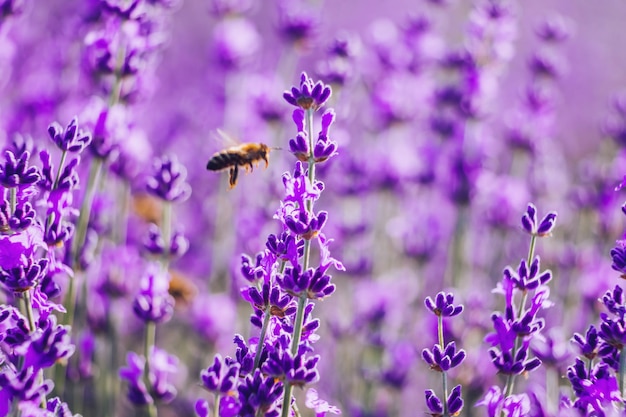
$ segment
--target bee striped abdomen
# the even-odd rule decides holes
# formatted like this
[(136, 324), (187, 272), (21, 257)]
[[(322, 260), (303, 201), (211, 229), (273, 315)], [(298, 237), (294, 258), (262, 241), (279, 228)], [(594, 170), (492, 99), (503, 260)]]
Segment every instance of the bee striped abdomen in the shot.
[(235, 187), (237, 180), (239, 166), (244, 166), (247, 172), (248, 166), (252, 171), (254, 163), (265, 161), (267, 168), (269, 149), (267, 145), (260, 143), (246, 143), (239, 146), (234, 147), (215, 153), (211, 159), (207, 162), (207, 169), (213, 171), (219, 171), (229, 169), (229, 183), (231, 188)]

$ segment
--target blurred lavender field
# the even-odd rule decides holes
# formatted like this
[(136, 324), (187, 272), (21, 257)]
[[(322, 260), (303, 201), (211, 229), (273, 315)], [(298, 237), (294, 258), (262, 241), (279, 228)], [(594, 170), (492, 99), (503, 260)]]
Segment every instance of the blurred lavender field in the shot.
[[(0, 284), (0, 416), (325, 416), (626, 416), (626, 300), (619, 285), (626, 274), (623, 192), (626, 134), (626, 57), (621, 31), (626, 5), (621, 2), (478, 0), (367, 1), (241, 0), (0, 0)], [(270, 146), (267, 169), (262, 155), (241, 151), (243, 142)], [(217, 154), (219, 163), (227, 172), (209, 172), (207, 162)]]

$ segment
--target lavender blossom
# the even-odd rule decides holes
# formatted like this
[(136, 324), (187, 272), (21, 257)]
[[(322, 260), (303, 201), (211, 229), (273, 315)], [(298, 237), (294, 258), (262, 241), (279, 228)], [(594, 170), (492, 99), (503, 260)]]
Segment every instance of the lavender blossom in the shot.
[(187, 173), (185, 167), (178, 162), (177, 158), (166, 156), (154, 161), (154, 175), (149, 178), (147, 184), (147, 190), (152, 194), (166, 201), (171, 202), (185, 201), (191, 195), (191, 189), (189, 185), (186, 181)]
[(139, 319), (148, 322), (157, 322), (159, 323), (167, 321), (172, 317), (174, 305), (174, 300), (168, 291), (170, 278), (168, 274), (159, 267), (153, 266), (141, 280), (141, 288), (134, 301), (133, 306), (133, 310)]
[(314, 84), (312, 80), (306, 73), (302, 72), (300, 79), (300, 84), (299, 88), (293, 87), (290, 91), (286, 91), (283, 95), (284, 99), (290, 104), (294, 106), (299, 107), (305, 110), (310, 109), (316, 110), (323, 106), (330, 97), (331, 93), (331, 88), (325, 85), (320, 81)]
[(64, 152), (81, 153), (91, 142), (91, 134), (82, 130), (79, 130), (77, 118), (75, 116), (69, 123), (65, 129), (57, 122), (52, 123), (49, 127), (48, 130), (50, 137), (57, 146)]

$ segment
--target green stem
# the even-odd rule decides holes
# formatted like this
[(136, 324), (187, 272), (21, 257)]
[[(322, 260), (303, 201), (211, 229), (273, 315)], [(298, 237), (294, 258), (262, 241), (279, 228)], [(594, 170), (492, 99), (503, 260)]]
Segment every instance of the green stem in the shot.
[(626, 346), (623, 346), (621, 351), (619, 353), (619, 391), (622, 396), (623, 399), (624, 397), (624, 381), (626, 381)]
[(53, 185), (52, 190), (57, 189), (59, 180), (60, 180), (61, 173), (64, 166), (67, 155), (67, 151), (63, 151), (61, 157), (57, 171), (56, 177), (54, 182)]
[[(529, 269), (533, 260), (535, 253), (536, 242), (537, 236), (533, 234), (530, 241), (527, 262), (527, 266)], [(509, 374), (506, 381), (504, 392), (504, 398), (508, 397), (512, 395), (515, 381), (515, 375)], [(520, 317), (523, 313), (528, 296), (528, 291), (524, 291), (522, 297), (518, 310), (518, 317)], [(514, 358), (522, 343), (522, 337), (517, 336), (512, 354)]]
[[(291, 354), (296, 356), (302, 333), (304, 313), (308, 298), (305, 291), (298, 297), (298, 304), (294, 326), (294, 330), (291, 342)], [(311, 184), (314, 184), (315, 178), (315, 161), (313, 153), (313, 118), (314, 110), (310, 108), (306, 110), (307, 126), (307, 130), (309, 145), (308, 172), (308, 177)], [(286, 381), (285, 384), (281, 417), (289, 417), (292, 391), (292, 385)], [(305, 238), (304, 246), (303, 265), (302, 270), (305, 271), (308, 269), (310, 260), (310, 240)], [(308, 213), (313, 213), (313, 199), (307, 199), (306, 204), (306, 209)]]
[(267, 305), (264, 312), (264, 319), (259, 338), (255, 355), (253, 371), (259, 367), (260, 357), (261, 359), (261, 354), (263, 350), (264, 342), (271, 315), (270, 311), (270, 307), (271, 306)]
[[(291, 343), (291, 352), (294, 356), (297, 354), (299, 343), (302, 333), (304, 310), (308, 299), (305, 293), (298, 298), (298, 304), (294, 326), (294, 331)], [(286, 381), (285, 380), (285, 385), (282, 412), (281, 417), (289, 417), (289, 413), (292, 393), (292, 384)]]
[(117, 221), (113, 231), (114, 235), (114, 241), (122, 245), (126, 245), (127, 235), (127, 229), (130, 206), (130, 199), (131, 191), (129, 182), (124, 180), (119, 180), (118, 199), (118, 209), (119, 221)]
[[(80, 248), (84, 245), (85, 241), (96, 187), (100, 174), (103, 162), (101, 159), (97, 158), (92, 161), (89, 174), (87, 188), (81, 207), (77, 226), (71, 249), (72, 269), (76, 272), (80, 256)], [(76, 298), (75, 278), (71, 278), (69, 282), (68, 294), (64, 303), (67, 307), (67, 322), (64, 324), (73, 325), (74, 313)]]
[(465, 269), (465, 261), (463, 247), (467, 223), (468, 209), (467, 205), (463, 205), (458, 208), (452, 240), (450, 255), (448, 261), (448, 265), (446, 269), (445, 280), (450, 287), (458, 287), (459, 273)]
[(444, 346), (444, 342), (443, 327), (443, 317), (442, 315), (438, 315), (438, 341), (439, 345), (443, 350)]
[(9, 192), (9, 196), (10, 210), (11, 215), (15, 214), (17, 202), (17, 187), (11, 187)]
[[(264, 318), (255, 355), (253, 371), (258, 368), (260, 364), (260, 360), (263, 348), (267, 330), (271, 316), (270, 311), (271, 305), (266, 305), (264, 313)], [(283, 273), (286, 265), (286, 261), (282, 260), (279, 270), (279, 274)]]
[(164, 251), (162, 260), (162, 264), (165, 271), (167, 271), (169, 265), (170, 247), (172, 232), (171, 222), (172, 216), (172, 203), (164, 200), (163, 205), (161, 231), (161, 232), (164, 243)]
[[(447, 373), (444, 371), (442, 371), (443, 398), (442, 400), (443, 404), (443, 415), (446, 416), (448, 415), (448, 406), (447, 402), (448, 396), (448, 388)], [(441, 349), (443, 350), (445, 341), (444, 342), (443, 323), (443, 316), (438, 314), (438, 342)]]
[(81, 205), (80, 213), (75, 235), (72, 246), (72, 255), (73, 269), (76, 269), (80, 255), (80, 248), (84, 245), (91, 213), (92, 206), (97, 184), (98, 184), (102, 169), (103, 164), (103, 160), (99, 158), (95, 158), (91, 163), (90, 171), (88, 179), (87, 189)]
[[(144, 383), (149, 390), (150, 384), (150, 353), (152, 349), (155, 344), (156, 336), (156, 323), (149, 321), (146, 325), (144, 341), (144, 354), (145, 358), (144, 377)], [(157, 417), (157, 412), (156, 405), (153, 403), (148, 404), (148, 415), (151, 417)]]
[(215, 417), (220, 417), (220, 415), (219, 410), (221, 397), (219, 393), (216, 393), (215, 396), (215, 402), (214, 406), (213, 415)]
[[(22, 294), (24, 301), (24, 305), (29, 326), (30, 334), (34, 333), (36, 330), (34, 315), (32, 307), (32, 302), (31, 297), (30, 290), (23, 292)], [(38, 385), (42, 385), (44, 382), (43, 370), (39, 369), (37, 377), (37, 381)], [(40, 406), (45, 409), (47, 405), (47, 401), (45, 393), (43, 394)]]

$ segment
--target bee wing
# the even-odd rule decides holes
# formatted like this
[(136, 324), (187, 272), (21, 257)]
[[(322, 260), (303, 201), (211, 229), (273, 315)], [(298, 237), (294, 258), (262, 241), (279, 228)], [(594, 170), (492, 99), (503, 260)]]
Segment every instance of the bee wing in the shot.
[(223, 148), (228, 148), (232, 147), (237, 146), (241, 143), (240, 142), (221, 129), (217, 128), (215, 132), (215, 136), (218, 141), (221, 142)]

